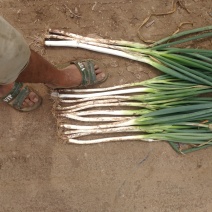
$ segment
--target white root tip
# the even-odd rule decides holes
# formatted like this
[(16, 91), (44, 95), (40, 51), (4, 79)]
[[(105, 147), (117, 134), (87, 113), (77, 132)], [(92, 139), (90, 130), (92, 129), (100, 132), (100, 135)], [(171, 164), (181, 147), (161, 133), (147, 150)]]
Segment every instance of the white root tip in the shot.
[(56, 98), (60, 97), (59, 96), (59, 93), (57, 91), (53, 91), (52, 93), (51, 91), (51, 97)]

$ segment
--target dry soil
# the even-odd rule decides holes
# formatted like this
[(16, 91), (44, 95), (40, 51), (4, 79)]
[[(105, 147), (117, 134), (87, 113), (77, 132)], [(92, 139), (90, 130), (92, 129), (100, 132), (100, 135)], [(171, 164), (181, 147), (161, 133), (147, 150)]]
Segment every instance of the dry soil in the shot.
[[(184, 212), (212, 212), (212, 149), (207, 149), (183, 156), (175, 153), (169, 145), (165, 143), (119, 142), (83, 146), (63, 144), (58, 138), (57, 133), (56, 122), (51, 112), (52, 104), (48, 90), (43, 84), (33, 85), (33, 87), (39, 91), (44, 100), (41, 108), (31, 113), (20, 113), (0, 103), (0, 212), (123, 212), (171, 212), (175, 211)], [(146, 65), (128, 60), (78, 49), (52, 48), (44, 48), (40, 42), (49, 28), (56, 28), (84, 35), (95, 34), (105, 38), (139, 41), (138, 28), (146, 17), (152, 13), (163, 13), (171, 10), (171, 0), (165, 0), (54, 0), (0, 0), (0, 14), (19, 30), (23, 34), (30, 46), (54, 64), (82, 58), (94, 58), (104, 63), (110, 74), (109, 79), (102, 86), (106, 87), (131, 82), (141, 81), (155, 76), (158, 72)], [(193, 26), (185, 25), (181, 30), (204, 26), (212, 24), (212, 7), (211, 0), (184, 0), (174, 14), (157, 17), (152, 17), (150, 21), (154, 20), (153, 24), (144, 26), (141, 31), (144, 38), (156, 40), (173, 33), (182, 22), (192, 22)], [(206, 41), (198, 45), (212, 49), (211, 41)]]

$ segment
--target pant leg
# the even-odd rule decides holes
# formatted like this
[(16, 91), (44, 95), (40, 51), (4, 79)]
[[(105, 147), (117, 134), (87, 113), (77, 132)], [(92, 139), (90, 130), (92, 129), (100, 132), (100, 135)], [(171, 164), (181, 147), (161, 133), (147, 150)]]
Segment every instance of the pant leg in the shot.
[(28, 45), (21, 34), (2, 17), (0, 15), (0, 85), (8, 84), (14, 82), (23, 69), (27, 64), (29, 60), (30, 56), (30, 50)]

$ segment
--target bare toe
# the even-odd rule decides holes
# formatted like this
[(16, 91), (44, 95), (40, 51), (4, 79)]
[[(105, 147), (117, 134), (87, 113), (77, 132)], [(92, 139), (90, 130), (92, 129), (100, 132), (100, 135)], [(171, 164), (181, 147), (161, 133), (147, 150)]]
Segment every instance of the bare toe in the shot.
[(100, 73), (96, 75), (97, 82), (98, 81), (99, 81), (103, 80), (106, 76), (107, 75), (103, 72), (100, 72)]
[(95, 70), (98, 70), (99, 68), (98, 64), (97, 66), (96, 64), (94, 67)]
[(33, 92), (32, 91), (29, 95), (29, 99), (33, 102), (35, 103), (38, 102), (38, 98), (36, 94)]
[(27, 97), (24, 101), (25, 104), (26, 102), (26, 106), (32, 106), (34, 103), (28, 98)]
[(96, 72), (94, 73), (99, 74), (103, 72), (101, 69), (98, 69), (94, 71)]
[(28, 107), (33, 106), (37, 101), (38, 103), (38, 98), (36, 94), (34, 92), (30, 92), (30, 93), (26, 99), (25, 97), (25, 99), (22, 105), (24, 106), (22, 107)]

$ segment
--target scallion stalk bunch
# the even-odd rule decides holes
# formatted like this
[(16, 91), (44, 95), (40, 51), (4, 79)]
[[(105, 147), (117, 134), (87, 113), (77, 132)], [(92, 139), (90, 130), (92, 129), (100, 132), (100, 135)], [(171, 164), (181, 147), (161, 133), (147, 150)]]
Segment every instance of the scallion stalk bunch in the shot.
[[(55, 114), (60, 121), (59, 126), (62, 132), (62, 138), (67, 139), (69, 143), (86, 144), (115, 141), (133, 140), (152, 141), (167, 141), (177, 152), (185, 153), (204, 148), (212, 145), (211, 141), (212, 131), (211, 133), (212, 113), (212, 98), (208, 97), (198, 96), (201, 94), (207, 94), (212, 91), (210, 86), (200, 85), (172, 78), (166, 74), (143, 82), (123, 85), (106, 88), (88, 89), (65, 89), (52, 92), (53, 97), (58, 99), (55, 109)], [(79, 140), (80, 137), (90, 136), (97, 135), (98, 139)], [(101, 137), (106, 134), (113, 135), (105, 138)], [(182, 148), (186, 145), (190, 146), (187, 150)], [(128, 134), (123, 137), (123, 133)]]
[(198, 84), (207, 85), (212, 86), (212, 50), (180, 47), (184, 44), (192, 45), (196, 41), (207, 39), (211, 39), (212, 35), (212, 25), (200, 28), (194, 29), (178, 33), (168, 37), (149, 45), (142, 44), (134, 42), (100, 39), (86, 37), (58, 30), (49, 30), (50, 34), (46, 36), (45, 46), (58, 46), (82, 48), (103, 53), (114, 55), (149, 64), (162, 72), (177, 78)]

